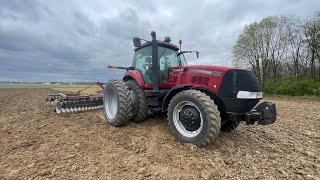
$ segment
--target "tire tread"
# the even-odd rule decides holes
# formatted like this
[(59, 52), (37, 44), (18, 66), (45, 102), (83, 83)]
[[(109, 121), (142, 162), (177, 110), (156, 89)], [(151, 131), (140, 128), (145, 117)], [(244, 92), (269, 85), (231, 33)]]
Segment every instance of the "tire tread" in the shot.
[[(112, 122), (109, 121), (107, 122), (114, 126), (119, 127), (126, 125), (130, 122), (129, 120), (131, 112), (132, 112), (132, 97), (130, 94), (128, 87), (125, 82), (121, 80), (117, 80), (113, 79), (114, 80), (110, 80), (106, 83), (112, 83), (115, 87), (117, 91), (118, 95), (119, 105), (118, 111), (115, 118), (118, 118)], [(106, 119), (107, 119), (106, 113), (105, 115)]]
[(141, 122), (145, 120), (148, 114), (148, 103), (143, 90), (137, 82), (133, 80), (130, 80), (125, 83), (130, 84), (136, 89), (139, 103), (138, 109), (136, 114), (132, 119), (133, 122), (137, 123)]
[(204, 118), (205, 119), (210, 121), (210, 124), (208, 130), (205, 134), (199, 141), (195, 142), (191, 142), (199, 147), (203, 147), (208, 145), (210, 144), (217, 139), (219, 132), (220, 134), (221, 122), (220, 113), (217, 106), (211, 98), (205, 94), (199, 91), (195, 90), (186, 90), (179, 93), (173, 97), (170, 101), (168, 109), (168, 117), (170, 130), (172, 131), (177, 139), (183, 142), (187, 142), (183, 139), (176, 133), (174, 123), (170, 121), (172, 121), (170, 114), (173, 109), (174, 109), (173, 104), (173, 102), (177, 101), (177, 99), (187, 97), (195, 97), (199, 102), (205, 106), (203, 114)]

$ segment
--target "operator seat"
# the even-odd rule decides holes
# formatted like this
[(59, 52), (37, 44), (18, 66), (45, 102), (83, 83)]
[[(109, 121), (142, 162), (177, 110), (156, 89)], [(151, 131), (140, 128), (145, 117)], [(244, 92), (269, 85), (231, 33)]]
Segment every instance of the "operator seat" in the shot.
[(153, 74), (152, 67), (152, 58), (153, 57), (149, 56), (145, 58), (145, 64), (143, 64), (143, 68), (145, 69), (145, 73), (144, 77), (147, 84), (152, 82), (152, 72)]
[(161, 63), (164, 64), (164, 68), (161, 73), (161, 81), (159, 82), (167, 82), (168, 80), (169, 71), (169, 67), (171, 67), (171, 65), (170, 61), (168, 57), (164, 57), (164, 62)]

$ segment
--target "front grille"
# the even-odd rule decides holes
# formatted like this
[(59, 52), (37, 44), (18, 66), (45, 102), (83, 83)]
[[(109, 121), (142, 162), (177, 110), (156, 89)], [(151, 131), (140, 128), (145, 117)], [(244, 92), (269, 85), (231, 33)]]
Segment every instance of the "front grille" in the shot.
[(222, 99), (225, 105), (228, 112), (231, 112), (242, 113), (250, 111), (259, 101), (259, 99), (237, 99), (237, 95), (238, 91), (242, 91), (261, 92), (261, 89), (259, 84), (257, 80), (251, 71), (243, 70), (230, 70), (226, 72), (226, 73), (221, 84), (218, 92), (218, 96)]

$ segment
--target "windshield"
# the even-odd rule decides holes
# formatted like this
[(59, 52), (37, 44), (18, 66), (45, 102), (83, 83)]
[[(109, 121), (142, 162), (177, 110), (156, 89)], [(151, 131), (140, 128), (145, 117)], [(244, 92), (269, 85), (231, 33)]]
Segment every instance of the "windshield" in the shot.
[[(159, 46), (158, 47), (158, 53), (160, 76), (160, 82), (167, 82), (168, 80), (169, 68), (173, 66), (180, 66), (184, 65), (185, 60), (183, 55), (178, 56), (177, 51), (167, 48)], [(148, 46), (143, 48), (136, 51), (133, 62), (133, 68), (139, 70), (146, 84), (152, 83), (153, 79), (152, 62), (152, 50), (151, 46)]]
[(183, 64), (182, 60), (181, 62), (181, 57), (177, 55), (177, 51), (172, 50), (167, 48), (162, 47), (158, 47), (158, 51), (159, 61), (160, 69), (161, 71), (166, 70), (168, 70), (169, 67), (176, 66), (182, 66)]
[(182, 65), (183, 66), (187, 65), (187, 64), (184, 54), (178, 54), (178, 58), (180, 61)]

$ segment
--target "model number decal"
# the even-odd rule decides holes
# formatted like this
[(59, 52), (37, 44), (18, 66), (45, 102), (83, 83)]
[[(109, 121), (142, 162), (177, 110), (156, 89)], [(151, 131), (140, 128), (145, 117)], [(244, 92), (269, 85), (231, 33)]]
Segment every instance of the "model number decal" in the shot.
[(222, 72), (218, 71), (213, 71), (211, 74), (211, 75), (216, 76), (221, 76), (222, 74)]

